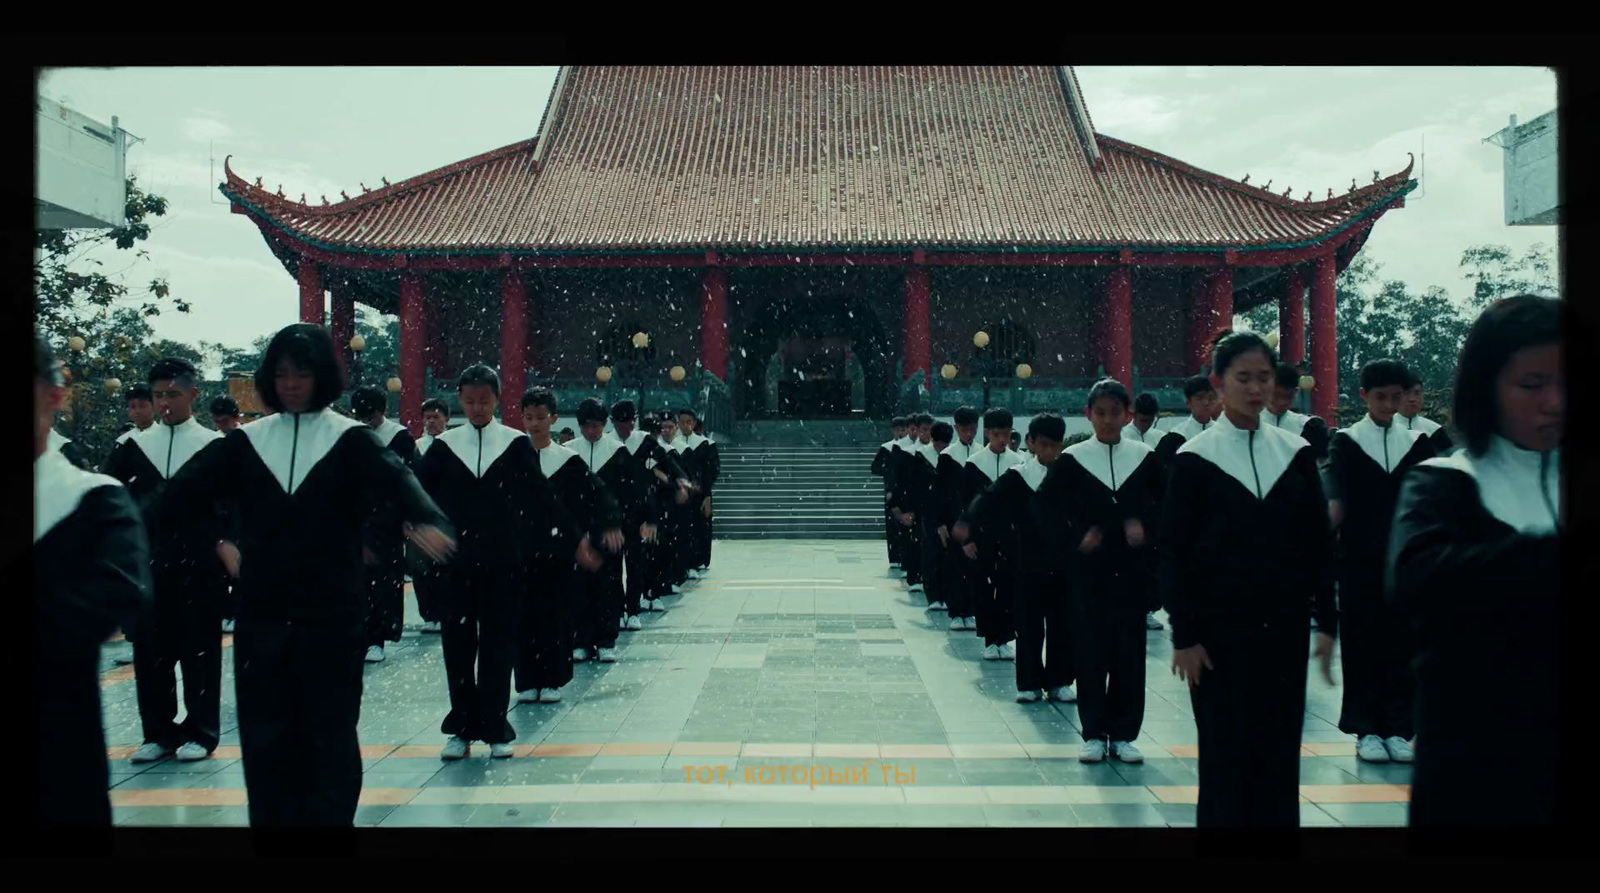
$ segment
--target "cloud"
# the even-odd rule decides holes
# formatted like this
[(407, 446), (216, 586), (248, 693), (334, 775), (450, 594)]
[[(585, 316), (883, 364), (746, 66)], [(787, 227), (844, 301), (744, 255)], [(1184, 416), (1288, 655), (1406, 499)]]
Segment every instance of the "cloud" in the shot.
[(193, 142), (207, 143), (212, 141), (228, 139), (234, 136), (234, 130), (217, 117), (205, 116), (184, 118), (180, 122), (180, 131), (183, 138)]

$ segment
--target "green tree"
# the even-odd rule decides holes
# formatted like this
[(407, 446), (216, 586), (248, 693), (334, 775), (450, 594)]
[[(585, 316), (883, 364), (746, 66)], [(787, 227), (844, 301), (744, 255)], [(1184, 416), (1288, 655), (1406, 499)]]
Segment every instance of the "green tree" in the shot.
[(1459, 265), (1472, 288), (1468, 303), (1477, 312), (1496, 300), (1520, 294), (1554, 296), (1558, 294), (1553, 249), (1542, 243), (1536, 243), (1518, 256), (1505, 245), (1480, 245), (1470, 247), (1464, 251)]

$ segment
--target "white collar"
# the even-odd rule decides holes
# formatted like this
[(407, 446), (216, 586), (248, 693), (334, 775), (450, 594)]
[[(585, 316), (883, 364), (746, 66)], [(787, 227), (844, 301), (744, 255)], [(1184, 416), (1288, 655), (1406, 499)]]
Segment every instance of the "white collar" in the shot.
[(1201, 422), (1194, 416), (1190, 415), (1175, 425), (1169, 430), (1182, 436), (1186, 439), (1191, 439), (1203, 431), (1208, 430), (1216, 424), (1211, 421)]
[(67, 444), (72, 442), (70, 438), (65, 437), (52, 427), (49, 432), (47, 446), (47, 450), (52, 451), (56, 451), (61, 449)]
[(960, 463), (964, 464), (976, 450), (981, 448), (975, 438), (971, 444), (963, 444), (958, 440), (951, 443), (942, 453), (955, 459)]
[(926, 443), (919, 443), (916, 452), (923, 457), (926, 462), (931, 466), (936, 467), (940, 451), (936, 449), (932, 441)]
[(120, 444), (129, 439), (139, 435), (144, 434), (161, 427), (161, 422), (153, 422), (151, 426), (142, 430), (136, 427), (123, 432), (116, 438), (115, 443)]
[(183, 465), (203, 448), (223, 436), (220, 432), (206, 428), (192, 417), (175, 425), (153, 425), (131, 439), (163, 478), (168, 478), (181, 469)]
[(542, 449), (535, 446), (535, 450), (538, 455), (542, 472), (547, 479), (551, 479), (569, 461), (575, 460), (582, 463), (583, 459), (576, 452), (552, 439), (550, 445)]
[(492, 466), (517, 440), (527, 435), (494, 419), (480, 429), (469, 423), (450, 429), (436, 439), (448, 446), (452, 454), (476, 477), (481, 478)]
[(1393, 473), (1420, 434), (1393, 422), (1386, 428), (1377, 425), (1368, 414), (1354, 424), (1338, 433), (1353, 440), (1376, 465), (1387, 473)]
[(1308, 442), (1299, 436), (1269, 425), (1260, 425), (1253, 431), (1238, 428), (1224, 414), (1217, 422), (1184, 443), (1178, 450), (1178, 454), (1191, 453), (1205, 460), (1241, 483), (1251, 495), (1264, 499), (1288, 468), (1299, 450), (1308, 447)]
[(896, 442), (901, 449), (908, 451), (912, 450), (917, 445), (918, 441), (914, 436), (908, 435), (901, 438)]
[(624, 444), (611, 434), (605, 433), (597, 441), (591, 442), (581, 436), (572, 442), (580, 448), (574, 450), (567, 448), (577, 454), (590, 470), (596, 472), (605, 465), (617, 452), (625, 450)]
[(973, 452), (967, 461), (968, 465), (975, 466), (991, 480), (996, 480), (1009, 468), (1026, 461), (1020, 454), (1009, 449), (997, 454), (986, 446), (981, 449)]
[(56, 449), (48, 449), (34, 462), (34, 542), (36, 543), (62, 521), (75, 512), (88, 492), (101, 486), (121, 486), (120, 482), (109, 476), (84, 471), (75, 466)]
[(1281, 428), (1297, 435), (1302, 432), (1310, 417), (1290, 409), (1281, 414), (1275, 414), (1264, 408), (1259, 417), (1262, 422)]
[(1031, 490), (1036, 491), (1050, 469), (1038, 461), (1036, 457), (1031, 456), (1025, 460), (1020, 461), (1007, 470), (1008, 473), (1017, 473)]
[(386, 446), (392, 442), (396, 435), (407, 429), (404, 426), (392, 419), (386, 417), (383, 422), (374, 430), (380, 441)]
[(1065, 452), (1091, 475), (1114, 492), (1119, 489), (1154, 449), (1141, 441), (1122, 438), (1114, 445), (1103, 444), (1097, 437), (1092, 437), (1067, 448)]
[(1147, 443), (1152, 439), (1158, 439), (1164, 433), (1158, 427), (1154, 420), (1147, 432), (1140, 432), (1135, 423), (1130, 421), (1122, 430), (1121, 435), (1124, 440), (1131, 439), (1140, 443)]
[(416, 443), (416, 451), (419, 456), (425, 454), (436, 438), (435, 436), (425, 432), (421, 437), (417, 438)]
[(1549, 534), (1557, 529), (1556, 520), (1561, 504), (1560, 481), (1560, 450), (1550, 451), (1547, 463), (1544, 454), (1523, 449), (1498, 435), (1493, 435), (1487, 454), (1473, 458), (1465, 448), (1449, 456), (1427, 460), (1424, 465), (1452, 468), (1465, 472), (1474, 478), (1482, 506), (1488, 513), (1519, 532), (1531, 535)]
[(880, 449), (885, 449), (892, 450), (896, 443), (895, 439), (884, 443), (880, 445)]
[(292, 494), (301, 485), (312, 468), (324, 458), (346, 431), (366, 427), (357, 420), (340, 415), (328, 407), (318, 411), (298, 414), (281, 412), (244, 424), (240, 427), (252, 447), (286, 493)]
[(1431, 435), (1443, 426), (1419, 413), (1416, 415), (1408, 418), (1397, 414), (1396, 423), (1401, 419), (1405, 419), (1405, 428), (1416, 431), (1425, 436)]
[(707, 443), (713, 442), (710, 438), (696, 432), (685, 437), (684, 441), (687, 449), (697, 449)]

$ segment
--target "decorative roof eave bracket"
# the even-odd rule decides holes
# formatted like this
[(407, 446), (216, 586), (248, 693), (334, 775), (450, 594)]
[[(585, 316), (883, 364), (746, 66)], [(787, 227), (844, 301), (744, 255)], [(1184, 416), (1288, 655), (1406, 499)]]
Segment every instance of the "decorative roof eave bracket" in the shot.
[(1099, 148), (1097, 136), (1088, 118), (1087, 107), (1078, 87), (1070, 66), (1058, 66), (1059, 76), (1066, 95), (1073, 123), (1084, 146), (1089, 163), (1097, 171), (1104, 171), (1104, 161)]

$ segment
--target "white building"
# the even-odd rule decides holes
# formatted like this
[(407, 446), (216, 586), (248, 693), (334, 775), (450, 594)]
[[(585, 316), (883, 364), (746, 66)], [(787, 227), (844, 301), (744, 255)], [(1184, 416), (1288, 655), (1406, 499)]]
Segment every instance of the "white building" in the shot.
[(108, 127), (42, 95), (37, 102), (37, 133), (36, 226), (42, 229), (112, 228), (126, 225), (126, 161), (128, 134), (119, 127), (116, 116)]
[(1540, 225), (1560, 225), (1560, 214), (1557, 112), (1552, 110), (1520, 126), (1515, 115), (1510, 116), (1510, 125), (1485, 140), (1502, 148), (1504, 156), (1504, 197), (1505, 221), (1507, 226)]

